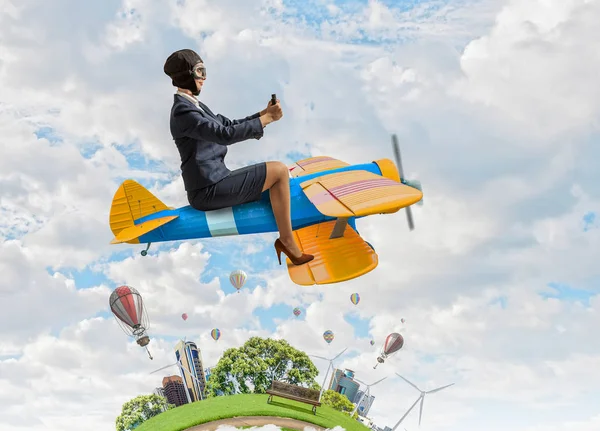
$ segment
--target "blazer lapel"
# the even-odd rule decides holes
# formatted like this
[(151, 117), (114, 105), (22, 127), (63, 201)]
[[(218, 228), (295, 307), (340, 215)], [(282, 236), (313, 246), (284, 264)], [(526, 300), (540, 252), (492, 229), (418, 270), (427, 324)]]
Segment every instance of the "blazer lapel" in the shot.
[(210, 110), (210, 108), (204, 104), (200, 101), (199, 100), (199, 104), (201, 108), (202, 109), (206, 112), (212, 117), (216, 120), (218, 121), (218, 119), (214, 113)]
[(179, 94), (175, 95), (183, 99), (195, 107), (203, 114), (210, 117), (215, 120), (215, 121), (221, 125), (223, 125), (216, 115), (204, 104), (198, 100), (198, 103), (199, 107), (196, 106), (191, 100), (186, 97)]

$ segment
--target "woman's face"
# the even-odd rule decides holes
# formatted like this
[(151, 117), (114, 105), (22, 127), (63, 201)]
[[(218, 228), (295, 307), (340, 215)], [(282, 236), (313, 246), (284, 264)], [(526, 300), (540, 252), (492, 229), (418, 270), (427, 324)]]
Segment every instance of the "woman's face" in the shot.
[(195, 82), (196, 82), (197, 90), (201, 91), (203, 85), (206, 78), (206, 69), (203, 63), (199, 63), (195, 65), (193, 69)]
[(200, 92), (204, 83), (204, 79), (198, 79), (196, 78), (195, 80), (197, 88), (198, 91)]

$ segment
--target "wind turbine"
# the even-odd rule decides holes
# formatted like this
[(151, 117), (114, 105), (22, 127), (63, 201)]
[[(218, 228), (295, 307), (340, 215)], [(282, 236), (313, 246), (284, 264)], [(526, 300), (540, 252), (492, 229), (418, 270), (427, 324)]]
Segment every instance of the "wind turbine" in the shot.
[(322, 394), (323, 393), (327, 377), (330, 369), (333, 371), (334, 369), (333, 365), (333, 361), (343, 354), (347, 349), (346, 347), (345, 349), (333, 358), (331, 359), (315, 355), (307, 355), (309, 356), (329, 361), (329, 363), (325, 376), (323, 383), (321, 386), (321, 390), (319, 396), (319, 401), (321, 400)]
[(413, 387), (420, 392), (420, 395), (414, 403), (400, 419), (392, 429), (392, 431), (395, 431), (396, 429), (420, 400), (419, 425), (420, 427), (421, 421), (423, 408), (423, 404), (425, 395), (437, 392), (441, 390), (450, 386), (454, 385), (454, 383), (444, 386), (428, 391), (423, 391), (415, 385), (402, 376), (396, 372), (397, 375)]
[(352, 412), (350, 416), (352, 418), (358, 409), (360, 404), (367, 395), (370, 395), (370, 387), (375, 385), (386, 379), (388, 377), (384, 377), (376, 382), (369, 385), (356, 378), (353, 379), (366, 386), (366, 390), (363, 393), (355, 408)]

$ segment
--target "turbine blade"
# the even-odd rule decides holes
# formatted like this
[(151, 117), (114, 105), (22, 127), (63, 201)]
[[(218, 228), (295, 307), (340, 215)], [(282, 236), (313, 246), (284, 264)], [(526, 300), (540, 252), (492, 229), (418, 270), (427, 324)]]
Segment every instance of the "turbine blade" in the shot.
[(437, 388), (426, 392), (426, 394), (429, 394), (437, 392), (442, 390), (443, 389), (451, 386), (455, 384), (453, 382), (452, 384), (446, 385), (442, 387)]
[(358, 382), (367, 386), (368, 386), (366, 383), (360, 380), (355, 377), (354, 377), (353, 381), (354, 380)]
[(327, 358), (315, 355), (308, 355), (308, 356), (321, 359), (329, 361), (329, 359), (327, 359)]
[(175, 362), (175, 363), (165, 366), (149, 373), (150, 374), (152, 374), (162, 370), (178, 364), (178, 362)]
[(413, 387), (420, 392), (424, 392), (422, 391), (415, 385), (402, 376), (400, 374), (396, 373), (397, 375)]
[(421, 399), (419, 415), (419, 428), (421, 424), (422, 414), (423, 410), (424, 396), (422, 395)]
[(374, 383), (373, 383), (370, 385), (367, 386), (373, 386), (379, 383), (387, 378), (387, 376), (383, 378)]
[(395, 431), (396, 429), (400, 424), (408, 415), (416, 405), (419, 401), (421, 398), (421, 396), (420, 395), (412, 405), (405, 413), (395, 425), (392, 429), (392, 431)]
[(344, 353), (347, 349), (346, 347), (344, 350), (343, 350), (337, 355), (332, 359), (332, 361), (336, 359)]

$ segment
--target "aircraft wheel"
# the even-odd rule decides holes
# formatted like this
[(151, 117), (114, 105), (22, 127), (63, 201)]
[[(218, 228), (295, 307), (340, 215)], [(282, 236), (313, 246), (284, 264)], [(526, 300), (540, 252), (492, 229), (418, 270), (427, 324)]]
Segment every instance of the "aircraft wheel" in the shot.
[(142, 250), (141, 253), (142, 256), (146, 256), (147, 255), (147, 251), (146, 250)]

